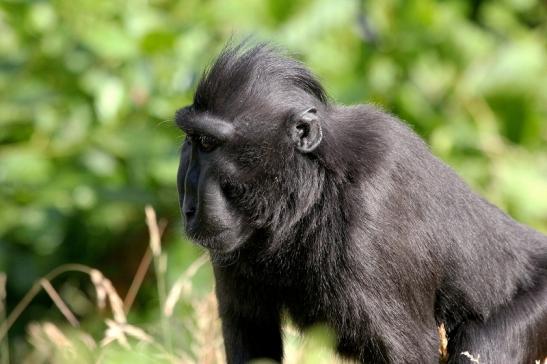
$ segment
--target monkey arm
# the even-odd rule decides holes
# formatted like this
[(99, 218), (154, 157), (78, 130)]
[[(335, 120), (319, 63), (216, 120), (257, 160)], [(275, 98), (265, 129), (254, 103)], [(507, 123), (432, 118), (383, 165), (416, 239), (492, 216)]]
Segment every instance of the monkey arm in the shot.
[(226, 353), (227, 363), (232, 364), (246, 363), (256, 359), (268, 359), (281, 362), (283, 354), (280, 314), (279, 308), (275, 299), (268, 295), (264, 287), (252, 287), (245, 283), (245, 279), (234, 279), (225, 268), (215, 268), (216, 289), (219, 300), (219, 313), (222, 320), (222, 328)]
[(258, 321), (244, 317), (230, 317), (222, 316), (222, 325), (227, 359), (227, 363), (232, 364), (246, 363), (254, 359), (271, 359), (281, 363), (282, 353), (282, 348), (281, 335), (279, 321), (272, 317), (264, 319), (264, 316)]

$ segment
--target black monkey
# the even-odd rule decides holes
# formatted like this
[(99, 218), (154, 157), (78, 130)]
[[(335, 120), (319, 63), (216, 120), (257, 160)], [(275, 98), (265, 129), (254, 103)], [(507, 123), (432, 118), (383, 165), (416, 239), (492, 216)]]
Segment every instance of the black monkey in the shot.
[(283, 356), (280, 314), (286, 311), (301, 329), (322, 322), (332, 329), (337, 340), (337, 350), (342, 356), (368, 363), (437, 363), (439, 359), (437, 325), (444, 322), (448, 337), (449, 363), (470, 363), (460, 352), (467, 351), (485, 363), (530, 363), (547, 355), (547, 237), (518, 223), (471, 191), (451, 169), (432, 155), (422, 140), (398, 119), (370, 105), (340, 106), (329, 101), (320, 83), (301, 63), (281, 55), (273, 48), (264, 44), (253, 47), (227, 47), (203, 76), (195, 93), (193, 104), (176, 112), (176, 123), (186, 134), (178, 175), (180, 202), (188, 236), (209, 250), (214, 267), (218, 300), (228, 363), (243, 363), (258, 357), (281, 361)]

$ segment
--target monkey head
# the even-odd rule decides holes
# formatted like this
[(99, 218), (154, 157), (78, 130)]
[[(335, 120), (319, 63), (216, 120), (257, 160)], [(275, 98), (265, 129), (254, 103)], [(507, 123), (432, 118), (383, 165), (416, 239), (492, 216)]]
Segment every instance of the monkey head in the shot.
[(327, 98), (320, 84), (299, 62), (279, 56), (269, 46), (261, 45), (245, 51), (238, 47), (225, 49), (199, 82), (192, 104), (177, 111), (174, 122), (187, 134), (182, 148), (177, 180), (180, 205), (187, 235), (197, 243), (212, 250), (223, 252), (233, 251), (244, 244), (257, 232), (279, 236), (285, 234), (301, 219), (318, 199), (323, 184), (322, 171), (319, 165), (320, 148), (323, 140), (323, 118), (327, 113)]

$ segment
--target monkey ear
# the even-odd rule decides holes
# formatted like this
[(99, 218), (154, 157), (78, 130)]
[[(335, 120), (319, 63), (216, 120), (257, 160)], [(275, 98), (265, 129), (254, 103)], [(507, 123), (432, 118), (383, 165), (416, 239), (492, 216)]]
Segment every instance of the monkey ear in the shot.
[(317, 110), (314, 108), (309, 108), (298, 116), (290, 125), (290, 136), (295, 145), (298, 150), (304, 153), (308, 153), (315, 150), (322, 140), (322, 129), (317, 114)]

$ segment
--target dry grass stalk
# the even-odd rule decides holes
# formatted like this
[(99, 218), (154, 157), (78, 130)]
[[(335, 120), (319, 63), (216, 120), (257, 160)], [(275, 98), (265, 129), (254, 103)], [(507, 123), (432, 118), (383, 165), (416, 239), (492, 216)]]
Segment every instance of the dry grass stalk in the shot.
[(147, 334), (141, 329), (135, 326), (126, 323), (122, 323), (115, 321), (106, 319), (106, 323), (108, 327), (105, 333), (105, 337), (101, 340), (101, 346), (105, 346), (115, 341), (127, 349), (131, 348), (130, 347), (128, 337), (132, 337), (142, 342), (152, 343), (153, 341), (152, 337)]
[(113, 316), (116, 322), (121, 323), (127, 323), (127, 318), (124, 311), (123, 302), (120, 297), (117, 293), (110, 280), (106, 279), (103, 281), (104, 285), (109, 301), (110, 306), (112, 310)]
[(100, 309), (104, 309), (106, 306), (106, 300), (107, 294), (105, 289), (103, 286), (102, 282), (104, 278), (103, 274), (99, 271), (95, 269), (91, 269), (93, 270), (90, 273), (90, 277), (93, 284), (95, 288), (97, 299), (97, 305)]
[(146, 222), (148, 226), (150, 237), (150, 247), (154, 256), (159, 257), (161, 254), (161, 236), (159, 227), (157, 223), (156, 214), (154, 209), (150, 206), (146, 206), (145, 209)]
[[(161, 313), (165, 310), (166, 297), (166, 290), (165, 275), (167, 263), (167, 258), (165, 254), (162, 254), (161, 245), (161, 235), (156, 216), (155, 210), (150, 206), (146, 206), (145, 209), (146, 223), (149, 230), (150, 239), (149, 243), (153, 256), (153, 260), (157, 284), (157, 289)], [(169, 353), (173, 353), (172, 337), (169, 323), (165, 315), (161, 315), (161, 323), (163, 339)]]
[(54, 348), (47, 335), (45, 335), (42, 325), (38, 323), (32, 323), (27, 326), (28, 340), (33, 347), (34, 351), (27, 360), (27, 362), (44, 362), (49, 359), (53, 356)]
[[(126, 313), (128, 313), (144, 280), (144, 279), (152, 261), (152, 252), (150, 246), (148, 246), (140, 262), (131, 284), (126, 295), (124, 299), (124, 308)], [(159, 228), (160, 242), (164, 231), (167, 224), (165, 220), (159, 222)]]
[(93, 351), (97, 349), (97, 344), (95, 340), (91, 335), (86, 332), (80, 330), (76, 332), (77, 337), (80, 342), (84, 344), (85, 347), (91, 351)]
[[(4, 323), (6, 320), (6, 295), (7, 297), (6, 290), (6, 285), (7, 277), (4, 272), (0, 272), (0, 322)], [(10, 361), (8, 337), (6, 336), (3, 340), (0, 336), (0, 356), (1, 364), (9, 364)]]
[[(101, 310), (108, 304), (112, 310), (113, 320), (106, 320), (107, 329), (100, 345), (106, 345), (113, 341), (117, 341), (125, 347), (129, 347), (128, 337), (132, 337), (142, 343), (152, 343), (159, 348), (159, 344), (153, 342), (152, 337), (136, 326), (127, 324), (127, 318), (123, 302), (111, 282), (100, 271), (84, 265), (76, 264), (67, 264), (56, 268), (36, 282), (6, 318), (0, 321), (0, 340), (2, 344), (2, 364), (9, 364), (9, 359), (7, 345), (7, 333), (13, 324), (42, 288), (47, 293), (59, 310), (74, 327), (80, 323), (52, 285), (51, 281), (61, 274), (72, 271), (88, 274), (95, 288), (97, 299), (97, 305)], [(37, 359), (33, 353), (31, 362), (50, 362), (56, 353), (67, 353), (67, 348), (74, 349), (73, 344), (62, 332), (59, 328), (49, 322), (42, 325), (36, 324), (29, 325), (29, 340), (36, 350)], [(95, 350), (97, 346), (93, 338), (84, 332), (77, 331), (76, 335), (88, 349)], [(5, 311), (4, 299), (5, 295), (5, 287), (6, 275), (0, 271), (0, 315)], [(155, 221), (151, 226), (151, 250), (154, 244), (159, 244), (160, 229)], [(172, 362), (178, 361), (171, 354), (167, 353)], [(148, 216), (155, 217), (155, 213), (151, 214), (149, 209)], [(154, 251), (158, 252), (157, 245)], [(163, 265), (167, 263), (162, 259)]]
[(28, 326), (29, 341), (35, 349), (35, 352), (25, 361), (30, 363), (41, 362), (54, 363), (59, 361), (54, 358), (59, 354), (66, 359), (71, 359), (71, 361), (76, 361), (78, 353), (77, 349), (67, 337), (57, 326), (50, 322), (45, 322), (41, 324), (33, 323)]
[(113, 315), (115, 321), (119, 323), (126, 323), (127, 319), (124, 308), (123, 302), (117, 293), (110, 280), (105, 277), (101, 272), (93, 268), (90, 273), (91, 279), (95, 287), (97, 295), (99, 308), (105, 307), (106, 299), (108, 299)]
[(467, 351), (463, 352), (462, 351), (461, 355), (466, 356), (472, 362), (481, 364), (480, 363), (480, 355), (478, 355), (475, 357)]
[(6, 297), (6, 285), (7, 277), (5, 273), (4, 272), (0, 272), (0, 310), (5, 310), (5, 302), (4, 304)]
[(70, 271), (74, 271), (89, 274), (92, 269), (87, 266), (79, 264), (65, 264), (56, 268), (34, 283), (33, 285), (21, 300), (10, 313), (5, 320), (0, 323), (0, 342), (4, 337), (13, 324), (34, 298), (41, 290), (43, 288), (41, 284), (43, 279), (50, 281), (62, 274)]
[[(166, 254), (162, 254), (157, 258), (157, 262), (154, 264), (157, 264), (157, 269), (160, 274), (162, 277), (163, 280), (164, 278), (164, 276), (167, 270), (167, 266), (168, 258)], [(164, 297), (166, 294), (166, 292), (165, 292), (164, 293)], [(165, 291), (165, 283), (164, 286), (164, 290)], [(164, 298), (165, 301), (165, 297)]]
[(140, 262), (131, 284), (124, 299), (124, 309), (127, 314), (129, 312), (134, 302), (138, 292), (143, 282), (150, 265), (152, 261), (152, 254), (151, 250), (148, 246)]
[(40, 353), (44, 356), (50, 357), (50, 344), (47, 337), (44, 334), (41, 324), (37, 323), (30, 323), (27, 327), (28, 337), (29, 335), (29, 341), (34, 348)]
[(167, 297), (163, 313), (167, 317), (171, 317), (173, 313), (174, 308), (179, 300), (183, 295), (188, 295), (191, 290), (191, 279), (204, 264), (209, 261), (207, 254), (203, 254), (190, 265), (180, 276), (172, 287)]
[(440, 359), (443, 363), (447, 361), (448, 359), (448, 354), (447, 347), (448, 341), (445, 328), (444, 323), (440, 323), (442, 324), (438, 327), (439, 343), (439, 349)]
[(206, 298), (198, 301), (194, 303), (195, 315), (197, 319), (194, 333), (195, 337), (195, 342), (194, 351), (196, 355), (196, 362), (202, 364), (209, 364), (222, 363), (226, 362), (221, 337), (220, 319), (218, 318), (217, 303), (215, 295), (212, 291)]
[(42, 279), (40, 283), (42, 287), (50, 297), (59, 310), (71, 325), (75, 327), (79, 327), (79, 322), (68, 306), (63, 300), (48, 280)]
[(47, 322), (42, 325), (44, 332), (51, 342), (61, 349), (69, 349), (74, 350), (74, 347), (71, 342), (63, 333), (57, 326), (50, 322)]

